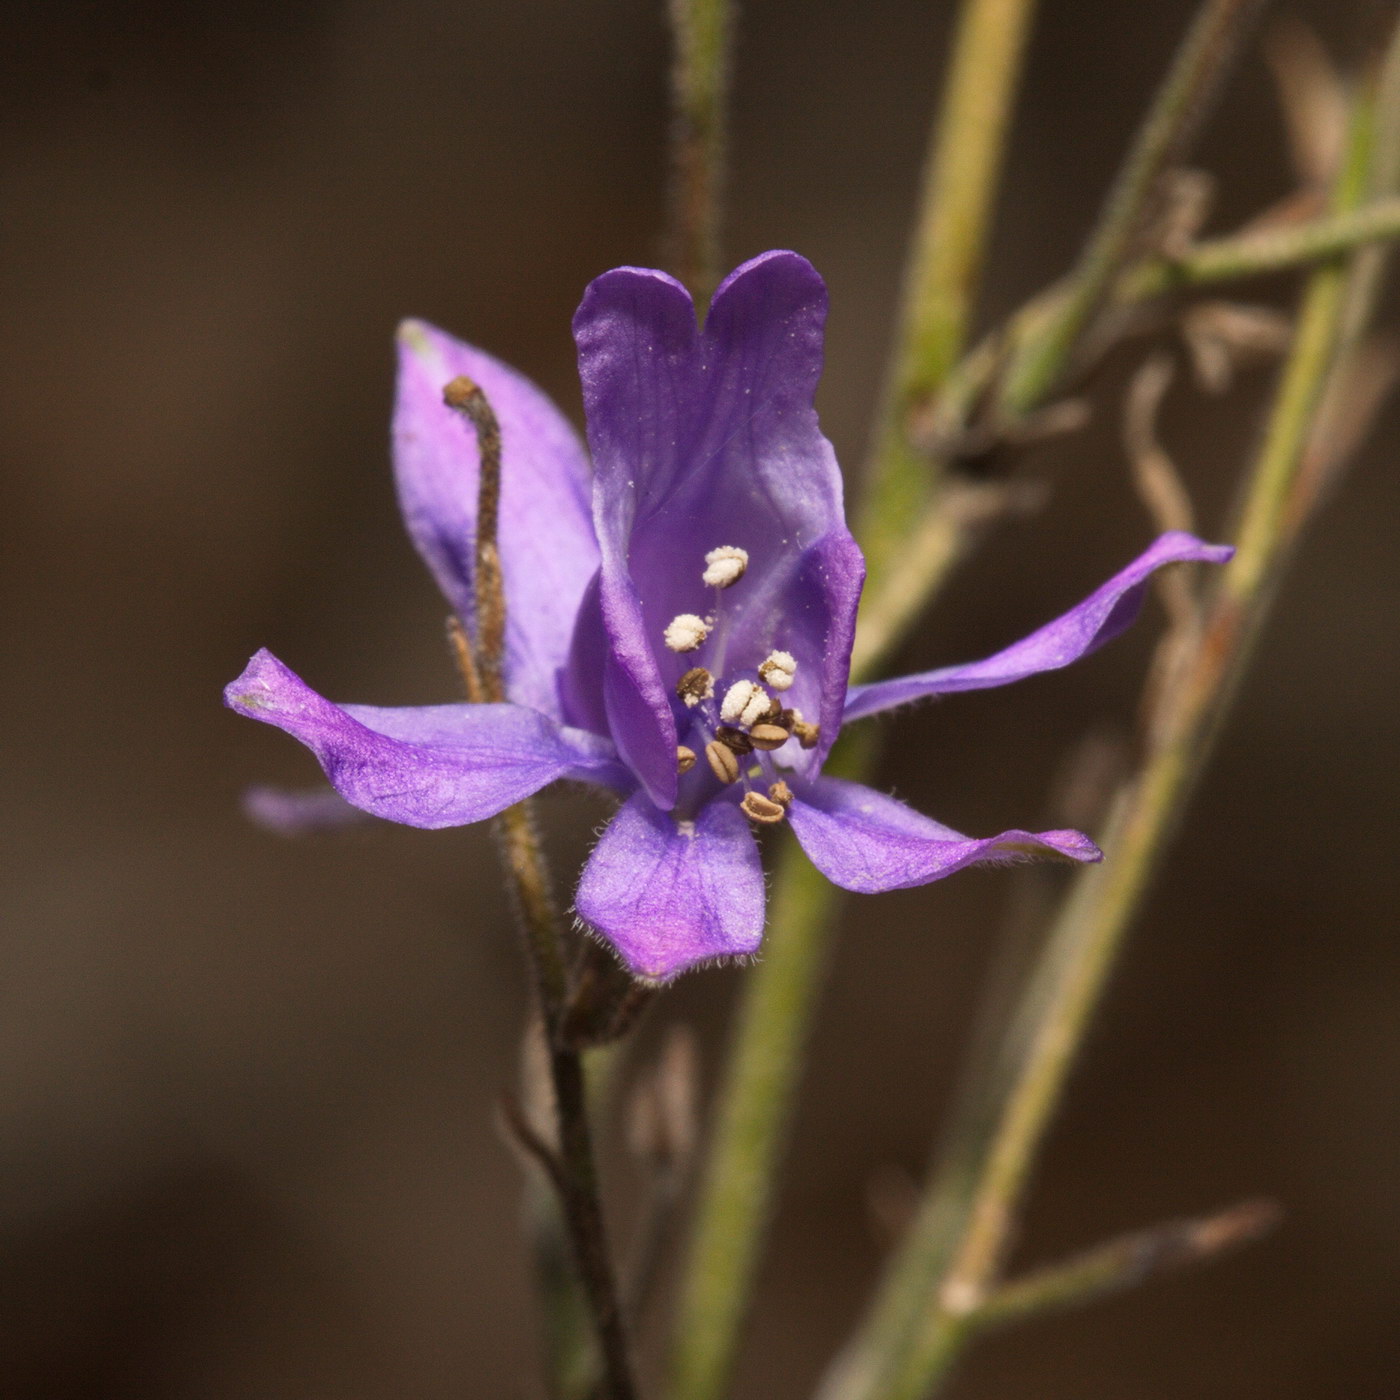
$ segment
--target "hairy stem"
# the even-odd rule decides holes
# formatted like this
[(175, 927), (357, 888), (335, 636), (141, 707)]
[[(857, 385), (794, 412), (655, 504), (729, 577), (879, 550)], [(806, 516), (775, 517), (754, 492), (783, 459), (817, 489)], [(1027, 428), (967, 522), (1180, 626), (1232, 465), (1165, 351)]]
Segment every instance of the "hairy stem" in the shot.
[[(562, 922), (535, 822), (532, 802), (528, 799), (506, 809), (493, 822), (513, 901), (531, 962), (546, 1037), (556, 1119), (557, 1144), (543, 1150), (558, 1153), (549, 1177), (555, 1186), (598, 1341), (606, 1395), (612, 1400), (634, 1400), (636, 1391), (598, 1187), (580, 1054), (560, 1044), (559, 1026), (566, 989)], [(469, 419), (477, 436), (480, 471), (475, 569), (475, 642), (460, 626), (451, 631), (470, 699), (481, 703), (505, 702), (504, 655), (506, 604), (497, 540), (502, 465), (500, 425), (483, 391), (472, 380), (461, 376), (444, 387), (444, 401)]]
[(717, 284), (720, 270), (720, 229), (725, 168), (727, 113), (732, 18), (729, 0), (667, 0), (673, 36), (672, 116), (670, 218), (673, 266), (699, 306), (704, 306)]

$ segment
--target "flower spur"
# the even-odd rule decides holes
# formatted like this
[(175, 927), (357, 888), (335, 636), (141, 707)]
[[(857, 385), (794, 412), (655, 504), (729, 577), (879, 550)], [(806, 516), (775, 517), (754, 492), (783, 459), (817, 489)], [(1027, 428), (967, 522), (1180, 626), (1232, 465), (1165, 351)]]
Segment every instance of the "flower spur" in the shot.
[(836, 885), (866, 893), (924, 884), (977, 862), (1027, 855), (1091, 862), (1101, 856), (1087, 836), (1066, 829), (969, 839), (864, 785), (822, 776), (822, 765), (843, 723), (938, 694), (998, 686), (1069, 664), (1120, 634), (1137, 616), (1152, 572), (1175, 561), (1223, 562), (1232, 551), (1172, 531), (1068, 613), (986, 660), (847, 689), (850, 655), (865, 563), (844, 519), (840, 473), (812, 406), (823, 354), (826, 289), (811, 264), (792, 252), (770, 252), (741, 266), (718, 288), (702, 331), (685, 288), (660, 271), (620, 267), (592, 282), (574, 321), (592, 466), (564, 416), (533, 384), (490, 357), (418, 321), (403, 325), (393, 435), (397, 488), (408, 532), (458, 615), (471, 626), (478, 467), (476, 440), (441, 396), (446, 383), (464, 374), (483, 389), (500, 422), (504, 454), (498, 537), (507, 602), (504, 667), (508, 703), (388, 708), (331, 704), (264, 650), (224, 693), (232, 709), (285, 730), (313, 750), (333, 786), (351, 805), (388, 820), (431, 829), (480, 821), (561, 778), (597, 783), (623, 799), (586, 863), (575, 896), (576, 913), (642, 978), (663, 982), (700, 963), (756, 952), (763, 932), (765, 888), (754, 828), (787, 821), (810, 859)]

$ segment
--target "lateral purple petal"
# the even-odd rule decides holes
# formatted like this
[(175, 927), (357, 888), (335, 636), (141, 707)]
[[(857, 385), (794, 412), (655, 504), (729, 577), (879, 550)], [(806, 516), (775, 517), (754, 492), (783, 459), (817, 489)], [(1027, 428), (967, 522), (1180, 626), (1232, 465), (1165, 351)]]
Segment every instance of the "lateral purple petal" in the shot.
[(860, 893), (872, 893), (927, 884), (972, 864), (1030, 858), (1047, 858), (1083, 862), (1100, 861), (1102, 852), (1085, 835), (1068, 829), (1033, 833), (1014, 829), (986, 839), (970, 839), (918, 813), (901, 802), (858, 783), (824, 777), (801, 788), (787, 814), (800, 844), (815, 866), (837, 886)]
[(399, 377), (393, 431), (395, 472), (400, 503), (409, 534), (456, 612), (471, 626), (479, 460), (474, 432), (459, 414), (442, 404), (443, 385), (459, 375), (468, 375), (484, 390), (501, 424), (503, 477), (498, 535), (507, 597), (506, 676), (510, 699), (561, 719), (556, 673), (565, 659), (580, 598), (599, 561), (589, 513), (590, 473), (580, 441), (568, 421), (534, 384), (492, 357), (421, 321), (406, 321), (399, 330)]
[(1162, 566), (1189, 561), (1223, 563), (1233, 557), (1233, 547), (1210, 545), (1185, 532), (1169, 532), (1159, 537), (1149, 549), (1070, 611), (1020, 641), (984, 660), (855, 687), (846, 698), (845, 719), (853, 720), (929, 696), (1001, 686), (1043, 672), (1059, 669), (1098, 649), (1124, 632), (1138, 616), (1151, 575)]
[(691, 967), (714, 959), (754, 953), (760, 943), (764, 920), (765, 888), (757, 847), (746, 820), (733, 803), (717, 800), (704, 806), (693, 821), (678, 822), (638, 792), (622, 806), (604, 832), (585, 867), (576, 897), (576, 912), (615, 948), (635, 976), (658, 982), (668, 981)]
[(620, 779), (611, 745), (595, 736), (563, 728), (543, 714), (515, 705), (445, 705), (410, 708), (335, 705), (313, 690), (265, 649), (254, 656), (245, 672), (225, 690), (225, 702), (235, 711), (289, 732), (314, 752), (333, 787), (351, 805), (385, 819), (425, 829), (464, 825), (489, 817), (561, 777), (615, 785)]

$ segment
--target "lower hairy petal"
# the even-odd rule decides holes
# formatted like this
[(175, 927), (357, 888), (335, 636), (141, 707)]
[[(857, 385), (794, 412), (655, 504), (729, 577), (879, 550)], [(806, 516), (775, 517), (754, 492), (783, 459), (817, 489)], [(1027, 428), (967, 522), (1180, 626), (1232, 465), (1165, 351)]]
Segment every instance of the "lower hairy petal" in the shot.
[(1080, 832), (1060, 830), (1033, 833), (1015, 829), (984, 840), (968, 838), (863, 785), (825, 777), (800, 788), (787, 811), (796, 836), (814, 865), (835, 884), (855, 892), (871, 893), (926, 884), (976, 863), (1021, 858), (1048, 858), (1087, 863), (1102, 858), (1096, 845)]
[(765, 892), (759, 853), (745, 819), (731, 801), (711, 801), (690, 821), (678, 821), (638, 793), (623, 805), (604, 832), (586, 866), (576, 896), (576, 912), (616, 949), (631, 971), (640, 978), (664, 983), (693, 966), (719, 958), (751, 954), (757, 950), (763, 929)]

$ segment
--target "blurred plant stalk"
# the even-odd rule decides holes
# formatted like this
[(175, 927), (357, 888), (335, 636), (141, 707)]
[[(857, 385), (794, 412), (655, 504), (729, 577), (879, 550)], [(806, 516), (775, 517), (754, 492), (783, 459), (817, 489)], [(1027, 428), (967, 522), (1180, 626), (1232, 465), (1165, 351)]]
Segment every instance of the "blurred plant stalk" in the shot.
[[(1237, 536), (1238, 548), (1197, 628), (1166, 638), (1175, 663), (1147, 712), (1145, 757), (1116, 797), (1103, 842), (1105, 862), (1074, 881), (1007, 1029), (987, 1126), (949, 1148), (861, 1332), (820, 1392), (823, 1400), (918, 1400), (933, 1393), (985, 1321), (1094, 1297), (1111, 1274), (1112, 1246), (1099, 1253), (1099, 1267), (1045, 1271), (1055, 1288), (1000, 1281), (1001, 1268), (1031, 1171), (1079, 1046), (1157, 865), (1212, 746), (1293, 544), (1319, 496), (1312, 483), (1341, 465), (1329, 460), (1332, 434), (1317, 431), (1329, 401), (1335, 403), (1378, 289), (1377, 273), (1358, 257), (1336, 257), (1311, 273), (1263, 441), (1248, 478)], [(1339, 217), (1395, 184), (1395, 146), (1400, 140), (1400, 44), (1392, 43), (1378, 87), (1369, 85), (1355, 100), (1345, 161), (1334, 186), (1334, 210)]]
[[(966, 341), (1032, 6), (1007, 0), (965, 0), (959, 17), (950, 74), (931, 145), (930, 165), (906, 286), (905, 308), (869, 474), (870, 490), (861, 533), (871, 566), (852, 679), (867, 678), (905, 633), (982, 530), (1007, 508), (1006, 487), (959, 480), (954, 446), (990, 397), (997, 406), (988, 429), (994, 440), (1021, 442), (1072, 418), (1055, 400), (1094, 342), (1097, 321), (1132, 300), (1316, 261), (1397, 233), (1395, 200), (1361, 206), (1359, 189), (1312, 223), (1162, 252), (1144, 246), (1165, 177), (1180, 159), (1258, 6), (1233, 0), (1206, 0), (1173, 63), (1075, 273), (969, 352)], [(727, 1392), (754, 1278), (839, 899), (789, 841), (780, 858), (764, 959), (749, 975), (718, 1099), (675, 1327), (670, 1400), (717, 1400)], [(1214, 674), (1201, 673), (1183, 699), (1168, 756), (1154, 759), (1153, 774), (1192, 754), (1192, 735), (1216, 722), (1243, 650), (1230, 630), (1261, 611), (1261, 593), (1240, 587), (1260, 548), (1249, 542), (1233, 566), (1208, 638)], [(1091, 893), (1125, 927), (1188, 784), (1180, 774), (1132, 790), (1158, 817), (1148, 830), (1120, 803), (1108, 839), (1122, 852), (1130, 837), (1148, 840), (1135, 878), (1101, 887), (1097, 872), (1076, 889), (1075, 911)], [(1276, 413), (1294, 418), (1335, 362), (1338, 335), (1324, 336), (1341, 264), (1314, 273), (1294, 357)], [(833, 770), (847, 777), (870, 771), (879, 752), (870, 736), (838, 746)], [(1302, 430), (1295, 420), (1289, 433), (1276, 424), (1254, 477), (1289, 460)], [(969, 1194), (985, 1164), (964, 1161), (959, 1190)], [(943, 1192), (930, 1233), (945, 1239), (949, 1193)], [(922, 1318), (933, 1304), (926, 1261), (916, 1310)], [(1013, 347), (1024, 363), (1014, 391), (1005, 389)], [(886, 1353), (889, 1334), (878, 1329), (861, 1343)], [(1082, 1009), (1086, 1018), (1109, 967), (1107, 959)], [(886, 1399), (886, 1392), (837, 1388), (834, 1394)], [(1062, 1046), (1061, 1077), (1074, 1045)], [(888, 1289), (875, 1318), (889, 1313)], [(1388, 197), (1394, 181), (1374, 184)]]

